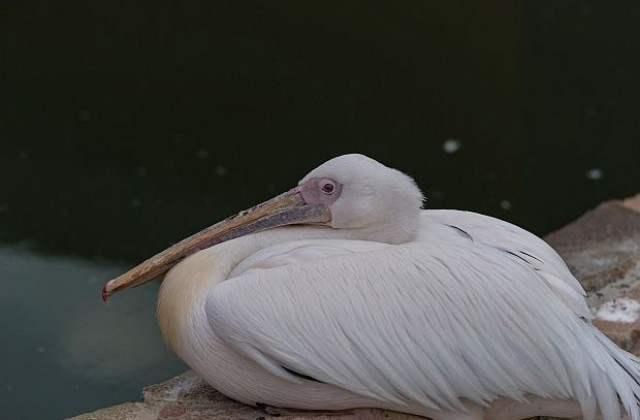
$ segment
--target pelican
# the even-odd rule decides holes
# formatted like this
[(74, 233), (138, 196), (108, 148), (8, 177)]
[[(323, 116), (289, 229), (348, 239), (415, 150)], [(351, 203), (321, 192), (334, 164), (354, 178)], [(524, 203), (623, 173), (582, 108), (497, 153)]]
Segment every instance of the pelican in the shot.
[(161, 331), (170, 349), (217, 390), (240, 402), (298, 409), (335, 410), (365, 407), (388, 409), (439, 420), (514, 420), (539, 415), (593, 419), (599, 412), (604, 420), (620, 419), (621, 405), (633, 420), (640, 420), (640, 360), (616, 346), (592, 325), (584, 290), (559, 256), (540, 238), (507, 222), (467, 211), (422, 209), (423, 195), (410, 177), (360, 154), (337, 156), (313, 170), (291, 190), (184, 239), (122, 275), (106, 283), (102, 298), (165, 274), (158, 299), (158, 318)]

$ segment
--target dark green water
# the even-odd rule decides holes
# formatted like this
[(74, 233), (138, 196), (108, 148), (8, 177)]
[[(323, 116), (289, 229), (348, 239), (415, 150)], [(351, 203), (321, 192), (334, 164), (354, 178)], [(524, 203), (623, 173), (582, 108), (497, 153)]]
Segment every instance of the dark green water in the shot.
[(473, 6), (465, 2), (400, 2), (374, 7), (368, 2), (79, 2), (5, 2), (0, 8), (0, 326), (0, 407), (3, 419), (59, 418), (138, 398), (141, 387), (170, 377), (185, 369), (164, 347), (155, 325), (155, 285), (116, 296), (107, 308), (99, 300), (102, 283), (126, 268), (200, 228), (293, 186), (306, 172), (332, 156), (358, 151), (412, 174), (428, 195), (428, 206), (471, 209), (504, 218), (542, 235), (557, 228), (604, 200), (628, 196), (640, 191), (640, 25), (640, 3), (624, 2), (613, 5), (585, 2), (501, 2)]

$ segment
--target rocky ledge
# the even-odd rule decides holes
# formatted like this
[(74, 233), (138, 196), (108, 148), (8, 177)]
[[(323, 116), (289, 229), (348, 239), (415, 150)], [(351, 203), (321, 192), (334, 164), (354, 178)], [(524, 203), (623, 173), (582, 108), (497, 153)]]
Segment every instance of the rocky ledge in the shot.
[[(588, 212), (579, 219), (545, 238), (563, 257), (571, 270), (582, 283), (589, 294), (588, 302), (595, 316), (594, 324), (622, 347), (636, 354), (640, 354), (640, 194), (622, 201), (607, 202)], [(419, 419), (414, 416), (374, 409), (362, 409), (338, 412), (307, 412), (266, 407), (251, 407), (230, 400), (208, 386), (192, 372), (188, 372), (158, 385), (154, 385), (144, 389), (142, 402), (128, 403), (75, 417), (73, 420), (195, 420), (199, 419), (236, 420), (253, 420), (279, 417), (289, 419), (343, 419), (347, 420), (364, 419)]]

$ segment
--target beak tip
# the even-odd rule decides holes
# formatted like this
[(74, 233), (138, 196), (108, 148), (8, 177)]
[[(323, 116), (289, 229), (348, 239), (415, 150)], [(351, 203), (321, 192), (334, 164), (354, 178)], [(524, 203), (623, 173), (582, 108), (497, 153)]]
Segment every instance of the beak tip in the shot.
[(104, 303), (106, 304), (108, 303), (108, 299), (110, 295), (110, 293), (111, 292), (107, 291), (107, 287), (105, 286), (102, 290), (101, 296)]

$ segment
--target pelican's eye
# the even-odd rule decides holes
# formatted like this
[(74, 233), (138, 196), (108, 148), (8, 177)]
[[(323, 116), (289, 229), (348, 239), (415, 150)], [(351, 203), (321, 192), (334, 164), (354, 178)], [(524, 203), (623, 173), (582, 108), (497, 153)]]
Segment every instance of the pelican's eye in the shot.
[(300, 185), (299, 189), (305, 202), (308, 204), (320, 204), (326, 207), (331, 206), (341, 195), (343, 186), (342, 184), (329, 178), (311, 178)]
[(324, 194), (329, 195), (333, 194), (335, 190), (335, 187), (333, 183), (329, 182), (326, 182), (322, 185), (321, 190)]

